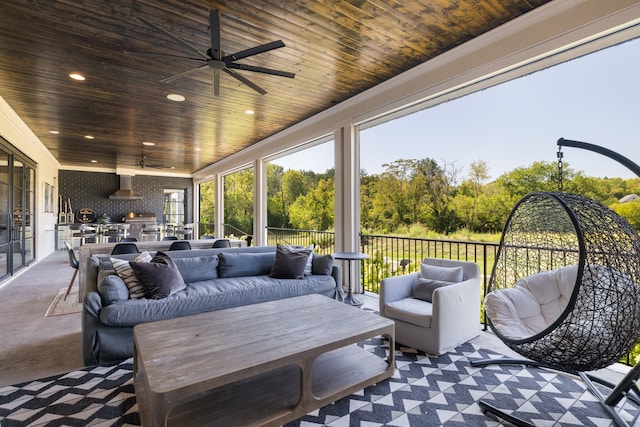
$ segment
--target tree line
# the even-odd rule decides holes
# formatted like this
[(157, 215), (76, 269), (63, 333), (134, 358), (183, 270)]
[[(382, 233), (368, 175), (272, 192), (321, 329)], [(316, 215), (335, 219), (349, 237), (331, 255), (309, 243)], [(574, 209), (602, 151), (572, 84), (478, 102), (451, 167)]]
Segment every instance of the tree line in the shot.
[[(439, 234), (449, 234), (462, 229), (476, 233), (495, 233), (500, 232), (512, 208), (520, 198), (532, 191), (559, 191), (561, 185), (562, 191), (583, 195), (607, 205), (627, 219), (636, 229), (640, 229), (640, 201), (620, 203), (619, 199), (630, 194), (640, 194), (640, 178), (627, 179), (590, 177), (581, 171), (574, 171), (566, 162), (561, 170), (555, 162), (535, 161), (530, 166), (516, 168), (491, 181), (487, 164), (483, 161), (472, 162), (465, 177), (456, 163), (438, 162), (429, 158), (419, 159), (400, 159), (384, 165), (381, 174), (370, 174), (361, 170), (361, 230), (373, 234), (400, 234), (412, 225), (420, 225)], [(281, 166), (269, 163), (267, 167), (267, 206), (269, 227), (332, 231), (334, 222), (334, 168), (322, 173), (300, 170), (284, 170)], [(224, 217), (226, 223), (246, 232), (251, 232), (253, 221), (253, 170), (248, 169), (224, 176)], [(213, 222), (214, 193), (212, 183), (201, 184), (201, 222)]]

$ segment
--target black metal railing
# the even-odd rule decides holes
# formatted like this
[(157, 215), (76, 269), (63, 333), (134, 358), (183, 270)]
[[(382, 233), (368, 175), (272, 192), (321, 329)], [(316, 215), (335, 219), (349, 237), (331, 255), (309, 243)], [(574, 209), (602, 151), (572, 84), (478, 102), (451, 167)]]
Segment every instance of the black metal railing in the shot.
[[(500, 244), (493, 242), (475, 242), (439, 239), (416, 238), (382, 235), (360, 234), (360, 251), (369, 255), (368, 259), (364, 260), (360, 274), (360, 290), (379, 294), (379, 283), (384, 278), (419, 271), (422, 259), (429, 257), (477, 262), (481, 270), (483, 290), (481, 297), (481, 322), (486, 327), (484, 319), (484, 297), (487, 293), (490, 279)], [(278, 243), (285, 244), (307, 246), (313, 244), (316, 253), (326, 254), (335, 252), (335, 232), (267, 227), (267, 244), (274, 245)], [(555, 250), (522, 246), (519, 256), (525, 265), (531, 263), (545, 269), (567, 264), (566, 256), (574, 251), (559, 248)], [(619, 362), (634, 365), (632, 354)], [(231, 235), (235, 230), (229, 229)]]
[[(230, 224), (223, 224), (223, 236), (219, 236), (228, 238), (231, 237), (242, 238), (251, 235), (251, 233), (242, 230)], [(215, 223), (209, 223), (199, 222), (199, 237), (206, 235), (215, 236)]]

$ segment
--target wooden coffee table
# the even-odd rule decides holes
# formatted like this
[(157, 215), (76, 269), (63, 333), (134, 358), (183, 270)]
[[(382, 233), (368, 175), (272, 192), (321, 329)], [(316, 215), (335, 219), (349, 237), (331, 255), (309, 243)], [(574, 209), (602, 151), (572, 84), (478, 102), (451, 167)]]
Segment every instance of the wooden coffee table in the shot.
[[(309, 295), (239, 307), (162, 321), (137, 325), (134, 329), (134, 384), (141, 421), (144, 426), (184, 425), (217, 425), (226, 426), (281, 425), (391, 376), (394, 370), (394, 355), (395, 333), (392, 321), (320, 295)], [(389, 338), (388, 358), (383, 359), (359, 347), (355, 343), (380, 335)]]

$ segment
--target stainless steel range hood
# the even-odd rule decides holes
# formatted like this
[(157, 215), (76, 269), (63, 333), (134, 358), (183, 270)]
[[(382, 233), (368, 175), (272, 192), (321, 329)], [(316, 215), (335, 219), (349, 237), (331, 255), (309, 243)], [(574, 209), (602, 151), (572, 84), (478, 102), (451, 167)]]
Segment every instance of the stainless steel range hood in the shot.
[(132, 175), (119, 174), (120, 184), (120, 188), (108, 197), (112, 200), (139, 200), (143, 198), (141, 195), (133, 191), (131, 183), (132, 181)]

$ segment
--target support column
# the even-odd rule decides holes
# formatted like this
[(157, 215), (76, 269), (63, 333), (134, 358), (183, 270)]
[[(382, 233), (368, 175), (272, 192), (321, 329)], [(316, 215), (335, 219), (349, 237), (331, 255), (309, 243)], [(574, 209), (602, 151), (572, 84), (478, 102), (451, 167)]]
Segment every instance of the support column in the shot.
[(214, 223), (214, 234), (216, 238), (220, 238), (224, 237), (224, 188), (223, 182), (224, 177), (220, 174), (215, 174), (215, 180), (214, 197), (215, 201), (214, 210), (215, 214)]
[(253, 241), (252, 245), (262, 246), (267, 244), (267, 171), (266, 161), (262, 159), (256, 159), (254, 162), (254, 199), (253, 208), (254, 212), (253, 217)]
[[(359, 232), (360, 228), (360, 179), (359, 146), (355, 129), (351, 123), (341, 127), (334, 132), (335, 152), (335, 246), (336, 252), (359, 252), (360, 248)], [(346, 262), (342, 261), (341, 265), (346, 284), (352, 284), (355, 292), (359, 292), (360, 263), (354, 263), (350, 271)], [(352, 277), (347, 277), (349, 271)]]
[(359, 149), (355, 127), (350, 124), (341, 127), (334, 132), (335, 150), (335, 206), (336, 252), (359, 252), (360, 193), (359, 158)]

